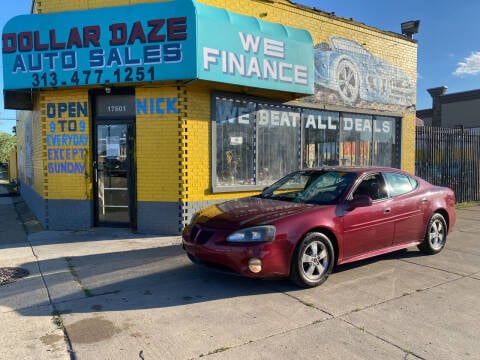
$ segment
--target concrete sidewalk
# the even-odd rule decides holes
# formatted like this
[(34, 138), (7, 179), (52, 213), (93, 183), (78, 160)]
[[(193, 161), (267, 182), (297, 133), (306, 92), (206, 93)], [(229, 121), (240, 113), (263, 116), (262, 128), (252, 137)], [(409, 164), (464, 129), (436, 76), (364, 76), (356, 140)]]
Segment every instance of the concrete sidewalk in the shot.
[(436, 256), (424, 256), (414, 249), (339, 268), (321, 287), (301, 291), (283, 280), (261, 281), (216, 274), (192, 265), (182, 251), (179, 237), (159, 237), (134, 234), (124, 230), (100, 229), (82, 232), (31, 231), (27, 238), (21, 223), (16, 217), (12, 198), (0, 197), (0, 267), (13, 266), (27, 269), (31, 275), (0, 287), (1, 330), (4, 335), (0, 339), (0, 359), (183, 359), (208, 358), (235, 359), (450, 359), (480, 359), (480, 254), (478, 234), (480, 230), (480, 207), (459, 210), (457, 226), (444, 251)]
[[(0, 339), (0, 359), (61, 359), (70, 358), (64, 343), (64, 334), (61, 328), (54, 323), (52, 315), (54, 312), (49, 294), (42, 277), (37, 259), (28, 241), (26, 227), (15, 210), (15, 201), (19, 204), (26, 216), (30, 216), (20, 198), (12, 197), (2, 184), (6, 184), (5, 179), (0, 179), (0, 274), (5, 273), (6, 269), (22, 269), (28, 272), (28, 276), (5, 285), (0, 286), (0, 330), (2, 335)], [(60, 342), (53, 342), (52, 339), (60, 339)]]

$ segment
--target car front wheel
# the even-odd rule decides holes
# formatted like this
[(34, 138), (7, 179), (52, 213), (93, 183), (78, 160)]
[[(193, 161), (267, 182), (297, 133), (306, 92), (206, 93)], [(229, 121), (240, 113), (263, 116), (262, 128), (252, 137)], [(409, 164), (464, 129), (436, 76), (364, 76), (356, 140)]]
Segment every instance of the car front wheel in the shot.
[(290, 276), (291, 281), (302, 287), (311, 287), (318, 286), (326, 280), (333, 269), (334, 261), (334, 251), (330, 240), (325, 234), (317, 232), (313, 232), (306, 235), (298, 245), (293, 255)]
[(440, 252), (445, 246), (447, 238), (447, 227), (446, 222), (444, 218), (441, 214), (437, 213), (430, 218), (427, 228), (424, 240), (418, 247), (423, 253), (431, 255)]
[(349, 103), (355, 102), (359, 96), (360, 86), (360, 81), (359, 74), (354, 64), (350, 60), (346, 59), (342, 59), (338, 64), (335, 71), (335, 78), (338, 85), (339, 93), (343, 100)]

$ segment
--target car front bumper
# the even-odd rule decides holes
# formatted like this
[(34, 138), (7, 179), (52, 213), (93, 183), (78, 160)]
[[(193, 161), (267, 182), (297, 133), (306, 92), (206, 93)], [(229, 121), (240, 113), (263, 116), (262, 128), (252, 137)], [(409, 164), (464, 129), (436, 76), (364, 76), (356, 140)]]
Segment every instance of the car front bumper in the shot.
[[(187, 228), (183, 235), (183, 248), (193, 262), (202, 265), (224, 272), (230, 273), (234, 273), (253, 278), (287, 276), (289, 275), (290, 261), (290, 246), (288, 242), (275, 240), (271, 242), (245, 243), (229, 243), (225, 241), (226, 236), (231, 232), (203, 228), (198, 231), (209, 234), (209, 236), (203, 236), (197, 233), (193, 240), (190, 232)], [(261, 259), (261, 271), (254, 273), (249, 268), (249, 261), (252, 259)]]

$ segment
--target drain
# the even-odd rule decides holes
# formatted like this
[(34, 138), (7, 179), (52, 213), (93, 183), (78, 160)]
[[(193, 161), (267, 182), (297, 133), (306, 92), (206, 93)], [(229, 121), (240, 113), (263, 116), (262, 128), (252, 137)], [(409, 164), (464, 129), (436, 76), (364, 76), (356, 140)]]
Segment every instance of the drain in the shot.
[(0, 286), (10, 283), (12, 283), (21, 278), (28, 276), (29, 274), (28, 270), (22, 268), (14, 267), (3, 267), (5, 268), (0, 268)]

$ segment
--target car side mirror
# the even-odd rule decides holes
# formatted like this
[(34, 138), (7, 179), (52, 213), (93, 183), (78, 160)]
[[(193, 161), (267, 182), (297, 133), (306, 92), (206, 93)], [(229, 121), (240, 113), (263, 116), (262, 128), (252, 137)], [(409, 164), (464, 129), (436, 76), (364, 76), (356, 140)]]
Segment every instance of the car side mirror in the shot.
[(372, 199), (370, 196), (366, 195), (355, 195), (352, 200), (348, 201), (347, 204), (347, 210), (351, 211), (352, 210), (359, 207), (367, 207), (372, 205)]

